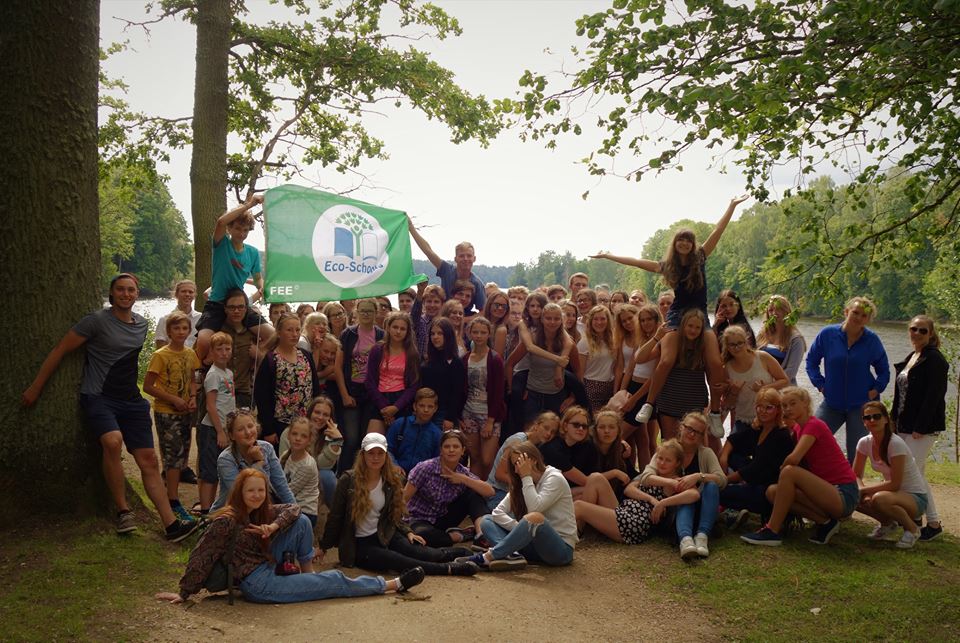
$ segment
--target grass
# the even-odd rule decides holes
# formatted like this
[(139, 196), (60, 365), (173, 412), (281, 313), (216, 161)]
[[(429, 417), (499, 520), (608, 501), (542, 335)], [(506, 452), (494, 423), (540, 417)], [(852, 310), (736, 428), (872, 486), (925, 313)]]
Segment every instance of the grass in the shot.
[(187, 552), (165, 546), (157, 535), (145, 532), (148, 524), (141, 520), (145, 527), (130, 536), (118, 537), (113, 530), (113, 524), (102, 520), (89, 520), (82, 522), (36, 525), (5, 532), (0, 543), (0, 619), (3, 640), (29, 641), (74, 640), (129, 640), (142, 637), (137, 621), (130, 618), (138, 603), (156, 591), (175, 587)]
[(682, 596), (716, 614), (722, 638), (749, 641), (861, 641), (948, 640), (960, 629), (960, 543), (949, 535), (906, 551), (896, 549), (893, 542), (871, 542), (865, 537), (873, 525), (850, 519), (828, 546), (818, 546), (806, 541), (807, 534), (794, 534), (779, 549), (751, 546), (739, 541), (739, 532), (711, 542), (711, 556), (706, 561), (649, 567), (639, 556), (636, 563), (628, 563), (628, 572), (663, 587), (668, 595)]
[(936, 462), (930, 461), (926, 463), (925, 476), (929, 483), (960, 486), (960, 464), (953, 462)]

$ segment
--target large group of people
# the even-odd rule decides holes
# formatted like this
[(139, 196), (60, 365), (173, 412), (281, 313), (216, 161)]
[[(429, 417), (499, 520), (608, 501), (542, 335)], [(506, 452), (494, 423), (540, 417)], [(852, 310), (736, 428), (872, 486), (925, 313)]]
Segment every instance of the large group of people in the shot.
[[(564, 285), (501, 288), (475, 277), (473, 244), (459, 243), (453, 263), (441, 259), (411, 222), (409, 234), (435, 267), (441, 282), (398, 293), (399, 310), (385, 297), (301, 305), (271, 304), (263, 317), (255, 304), (263, 288), (259, 254), (245, 243), (257, 196), (219, 218), (213, 237), (213, 286), (201, 315), (191, 309), (197, 286), (186, 280), (175, 285), (177, 308), (161, 319), (142, 390), (152, 397), (152, 410), (137, 386), (137, 365), (148, 321), (132, 310), (140, 291), (136, 276), (124, 272), (110, 281), (109, 306), (80, 320), (50, 353), (22, 400), (32, 406), (67, 352), (87, 347), (79, 401), (87, 425), (103, 447), (103, 470), (116, 507), (119, 534), (137, 528), (125, 498), (121, 447), (132, 453), (169, 540), (177, 542), (204, 527), (177, 592), (159, 596), (176, 603), (200, 591), (219, 560), (226, 560), (238, 588), (252, 601), (286, 602), (402, 591), (433, 575), (465, 575), (537, 564), (569, 565), (582, 532), (589, 527), (618, 543), (637, 544), (659, 535), (675, 543), (683, 559), (704, 558), (719, 524), (735, 530), (752, 514), (761, 528), (741, 538), (752, 545), (780, 545), (786, 533), (812, 521), (811, 542), (827, 544), (843, 520), (857, 510), (879, 523), (869, 537), (880, 540), (901, 530), (898, 548), (936, 538), (943, 531), (923, 468), (937, 432), (944, 431), (947, 368), (933, 319), (920, 314), (908, 324), (913, 351), (895, 366), (893, 403), (889, 411), (880, 398), (891, 378), (883, 342), (869, 327), (877, 307), (862, 295), (847, 301), (842, 323), (824, 327), (807, 347), (788, 299), (772, 294), (761, 304), (762, 327), (754, 333), (737, 292), (722, 290), (709, 317), (706, 282), (707, 260), (742, 199), (734, 199), (702, 246), (690, 230), (676, 233), (662, 261), (601, 254), (603, 258), (660, 274), (669, 289), (656, 295), (615, 290), (578, 272)], [(179, 501), (195, 424), (200, 502), (190, 511)], [(342, 566), (400, 575), (347, 578), (338, 572), (313, 572), (333, 547)], [(823, 397), (818, 409), (796, 379), (801, 365)], [(251, 302), (242, 288), (250, 278), (259, 289)], [(864, 480), (867, 461), (883, 481)], [(846, 426), (845, 450), (832, 434)], [(328, 508), (325, 525), (317, 526), (321, 504)], [(153, 450), (155, 428), (162, 458)]]

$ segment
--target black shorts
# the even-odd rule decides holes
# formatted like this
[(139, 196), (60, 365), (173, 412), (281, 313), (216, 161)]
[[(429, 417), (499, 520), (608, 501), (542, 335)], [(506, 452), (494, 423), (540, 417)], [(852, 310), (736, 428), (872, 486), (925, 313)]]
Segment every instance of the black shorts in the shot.
[[(208, 300), (205, 304), (200, 318), (196, 325), (196, 330), (208, 330), (217, 331), (221, 330), (226, 320), (226, 313), (223, 302), (220, 302)], [(269, 323), (252, 307), (248, 306), (247, 312), (243, 322), (244, 327), (249, 328), (254, 328), (262, 324)]]
[(86, 426), (98, 440), (105, 434), (114, 431), (120, 431), (125, 445), (129, 453), (139, 449), (154, 449), (152, 421), (150, 415), (150, 403), (141, 397), (130, 400), (118, 400), (101, 395), (80, 394), (79, 399)]

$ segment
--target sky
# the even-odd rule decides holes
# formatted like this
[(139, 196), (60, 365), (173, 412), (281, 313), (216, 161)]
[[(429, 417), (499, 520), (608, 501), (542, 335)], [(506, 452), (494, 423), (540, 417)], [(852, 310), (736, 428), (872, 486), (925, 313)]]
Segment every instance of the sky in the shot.
[[(383, 139), (390, 159), (365, 161), (360, 169), (373, 185), (355, 190), (350, 197), (410, 213), (438, 255), (452, 258), (454, 245), (464, 239), (474, 242), (478, 264), (509, 265), (533, 260), (547, 249), (582, 257), (601, 250), (637, 256), (648, 236), (682, 218), (716, 222), (731, 197), (744, 193), (744, 179), (734, 166), (724, 173), (711, 165), (710, 155), (696, 151), (683, 159), (684, 171), (647, 176), (639, 183), (614, 177), (594, 178), (579, 161), (600, 143), (601, 133), (590, 127), (596, 116), (584, 116), (585, 136), (561, 138), (556, 150), (548, 150), (538, 141), (521, 142), (516, 131), (506, 130), (485, 149), (475, 142), (452, 144), (447, 128), (412, 110), (384, 106), (381, 115), (371, 115), (365, 124), (371, 133)], [(604, 10), (608, 3), (578, 0), (459, 0), (434, 2), (459, 20), (464, 35), (442, 41), (418, 41), (416, 47), (430, 51), (435, 61), (452, 70), (462, 88), (490, 99), (516, 96), (524, 69), (545, 73), (573, 67), (570, 45), (585, 44), (575, 35), (575, 20), (583, 14)], [(131, 48), (104, 63), (109, 76), (122, 78), (130, 87), (126, 98), (134, 109), (169, 118), (188, 116), (192, 113), (195, 33), (191, 24), (173, 18), (150, 26), (148, 36), (139, 28), (125, 29), (121, 19), (144, 20), (143, 3), (132, 0), (103, 0), (101, 4), (101, 37), (103, 45), (127, 39)], [(189, 217), (190, 208), (189, 172), (190, 150), (174, 150), (169, 164), (160, 164), (176, 205)], [(318, 167), (319, 181), (337, 191), (354, 187), (356, 180)], [(253, 20), (266, 20), (278, 9), (262, 0), (247, 0)], [(263, 237), (258, 229), (248, 241), (262, 248)], [(652, 148), (644, 152), (644, 159), (659, 153)], [(261, 186), (272, 187), (278, 182), (266, 181)], [(415, 245), (413, 256), (423, 258)]]

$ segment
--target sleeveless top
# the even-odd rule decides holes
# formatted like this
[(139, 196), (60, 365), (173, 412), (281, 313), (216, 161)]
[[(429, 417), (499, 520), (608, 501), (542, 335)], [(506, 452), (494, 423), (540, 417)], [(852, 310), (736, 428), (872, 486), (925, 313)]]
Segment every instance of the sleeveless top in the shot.
[(762, 363), (759, 355), (755, 353), (751, 367), (745, 372), (739, 372), (733, 369), (732, 362), (728, 362), (725, 367), (729, 380), (746, 381), (738, 394), (735, 408), (736, 420), (749, 423), (755, 419), (756, 415), (755, 405), (756, 393), (751, 387), (752, 383), (759, 380), (766, 384), (773, 382), (773, 378)]

